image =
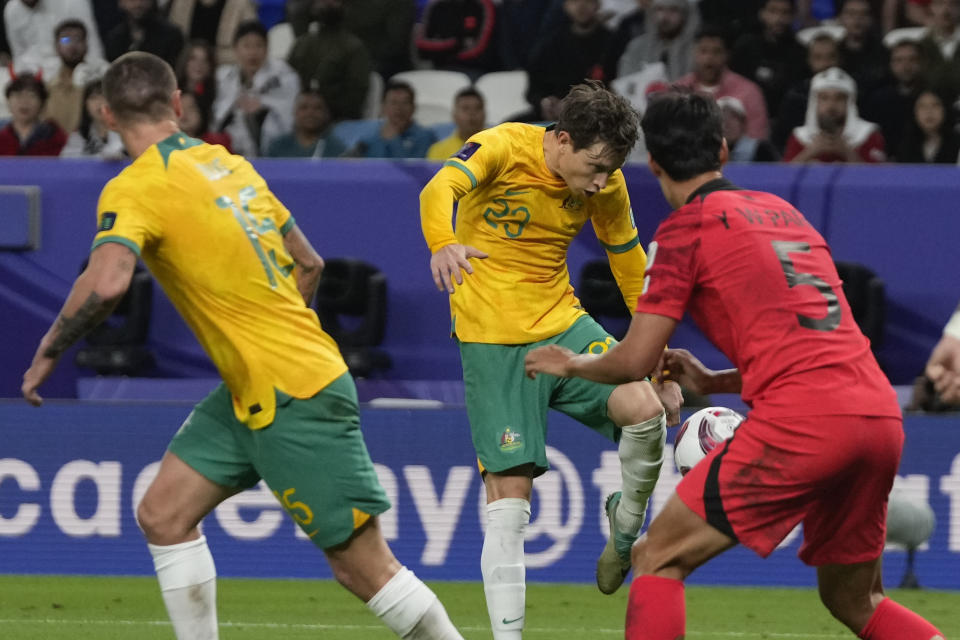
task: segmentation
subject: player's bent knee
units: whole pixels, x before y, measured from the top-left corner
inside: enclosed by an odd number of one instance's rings
[[[148,542],[157,545],[168,545],[177,544],[185,541],[192,528],[184,524],[172,514],[165,510],[156,508],[145,499],[138,505],[136,516],[138,524]]]
[[[611,394],[607,403],[607,413],[610,419],[619,427],[639,424],[655,418],[663,412],[663,407],[651,384],[645,381],[637,381],[618,386]]]

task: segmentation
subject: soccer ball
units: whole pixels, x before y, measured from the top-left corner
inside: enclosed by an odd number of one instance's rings
[[[724,441],[732,437],[736,428],[745,420],[744,416],[726,407],[709,407],[697,411],[684,422],[677,433],[674,446],[674,457],[677,468],[683,476],[711,451]]]

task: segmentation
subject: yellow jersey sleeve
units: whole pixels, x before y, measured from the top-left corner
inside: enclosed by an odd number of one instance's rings
[[[420,196],[422,231],[432,254],[445,245],[457,243],[452,224],[453,204],[501,170],[507,154],[507,145],[503,136],[496,136],[488,130],[472,136],[457,153],[450,157],[423,189]]]
[[[618,169],[611,177],[608,189],[603,191],[592,216],[592,221],[596,235],[607,253],[612,272],[624,297],[625,302],[631,311],[636,308],[637,301],[642,291],[646,262],[646,256],[640,242],[622,172]]]
[[[107,184],[101,194],[98,205],[97,218],[97,230],[91,250],[107,242],[115,242],[126,246],[139,256],[143,249],[151,245],[161,234],[157,218],[138,201],[135,184],[119,175]]]

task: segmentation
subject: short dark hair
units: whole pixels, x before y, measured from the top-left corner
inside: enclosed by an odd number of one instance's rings
[[[57,24],[54,30],[54,38],[58,40],[63,31],[70,29],[77,29],[83,32],[85,39],[88,35],[87,26],[81,21],[76,19],[67,19]]]
[[[243,37],[250,34],[257,34],[266,42],[268,38],[267,34],[267,30],[263,24],[258,20],[247,20],[239,24],[234,34],[233,41],[234,46]]]
[[[684,181],[710,171],[719,170],[721,166],[720,153],[723,142],[721,112],[715,100],[710,96],[689,90],[676,88],[652,96],[642,120],[642,127],[647,148],[651,158],[675,181]]]
[[[455,94],[454,103],[455,104],[462,98],[472,97],[480,100],[481,104],[485,104],[485,100],[482,94],[475,88],[471,86],[460,90]]]
[[[36,76],[26,73],[15,76],[6,86],[5,91],[5,97],[9,100],[12,93],[26,91],[31,91],[35,93],[40,100],[42,104],[46,104],[49,95],[46,87],[42,80]]]
[[[407,82],[395,80],[390,80],[385,85],[382,96],[383,100],[385,100],[387,95],[390,91],[403,91],[407,92],[412,102],[415,103],[416,99],[415,92],[412,86]]]
[[[570,137],[575,151],[588,147],[598,142],[603,143],[608,151],[618,156],[627,156],[635,145],[639,135],[639,118],[636,111],[625,98],[606,89],[597,81],[589,81],[572,87],[568,94],[560,101],[560,112],[556,124],[556,132],[566,131]]]
[[[710,24],[705,24],[695,34],[694,42],[697,43],[704,39],[719,39],[727,50],[729,47],[726,34],[722,28],[718,26]]]
[[[118,120],[125,123],[140,121],[159,121],[170,117],[173,111],[171,99],[177,88],[176,79],[172,68],[161,58],[150,53],[134,51],[124,54],[112,63],[103,78],[103,92],[110,109]]]

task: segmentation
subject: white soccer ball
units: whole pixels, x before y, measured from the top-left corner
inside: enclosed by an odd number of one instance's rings
[[[674,446],[674,457],[677,468],[683,476],[721,443],[733,436],[735,429],[746,419],[742,415],[726,407],[709,407],[697,411],[684,422],[677,433]]]

